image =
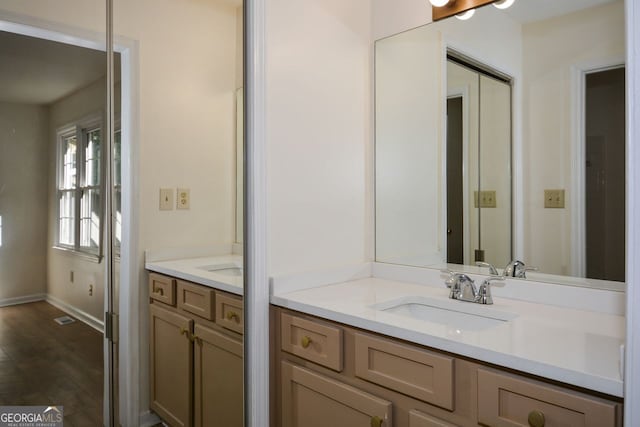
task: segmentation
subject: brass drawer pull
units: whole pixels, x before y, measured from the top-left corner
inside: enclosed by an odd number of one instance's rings
[[[534,410],[529,413],[528,418],[528,422],[531,427],[544,427],[545,425],[545,417],[543,413],[538,410]]]
[[[181,327],[180,329],[180,333],[183,335],[188,336],[186,337],[190,339],[189,334],[189,330],[185,328]]]
[[[371,419],[371,424],[370,422],[371,427],[381,427],[383,423],[383,419],[377,416],[373,416]]]
[[[235,312],[231,311],[226,314],[226,319],[229,320],[234,320],[239,321],[239,315]]]
[[[301,344],[304,349],[308,348],[312,341],[312,339],[308,336],[304,336],[301,340]]]
[[[154,290],[154,294],[156,294],[163,297],[164,293],[162,288],[158,288]]]
[[[198,342],[196,343],[201,344],[202,341],[200,337],[196,335],[192,335],[190,339],[193,342]]]

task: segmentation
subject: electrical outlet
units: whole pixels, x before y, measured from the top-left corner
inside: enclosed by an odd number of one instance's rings
[[[177,199],[177,203],[176,208],[179,209],[190,209],[190,189],[186,188],[178,188],[177,191],[178,196]]]
[[[544,190],[544,208],[565,208],[565,189],[550,189],[548,190]]]
[[[173,189],[161,188],[159,198],[159,210],[173,210]]]
[[[477,207],[484,208],[496,208],[497,206],[496,195],[496,191],[492,190],[486,190],[484,191],[474,191],[474,207],[479,208]]]
[[[90,284],[89,287],[89,296],[93,296],[93,284]]]

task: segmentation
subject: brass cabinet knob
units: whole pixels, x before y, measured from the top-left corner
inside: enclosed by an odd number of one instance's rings
[[[154,292],[154,293],[159,295],[162,296],[163,296],[164,293],[162,288],[157,288]]]
[[[304,349],[308,348],[312,341],[310,337],[306,336],[304,336],[301,340],[301,344]]]
[[[534,410],[529,413],[528,418],[528,422],[530,426],[531,427],[544,427],[545,425],[545,417],[543,413],[538,410]]]
[[[185,328],[181,327],[180,329],[180,333],[187,336],[188,339],[189,337],[189,330]]]
[[[383,419],[377,416],[373,416],[371,419],[371,424],[370,422],[371,427],[381,427],[383,422]]]
[[[238,320],[239,318],[238,314],[235,312],[231,311],[226,314],[226,319],[229,320]]]
[[[200,337],[196,335],[192,335],[190,338],[191,341],[194,342],[198,342],[196,343],[201,344],[201,339]]]

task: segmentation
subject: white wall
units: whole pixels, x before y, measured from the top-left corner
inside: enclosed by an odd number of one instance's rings
[[[572,127],[572,67],[609,61],[618,62],[625,56],[624,7],[622,0],[594,8],[523,26],[523,44],[525,52],[535,52],[535,55],[524,55],[524,131],[523,147],[525,192],[524,207],[525,216],[524,257],[528,264],[540,266],[543,272],[563,275],[572,274],[571,202],[573,198],[583,196],[571,193],[572,180],[572,161],[575,155],[571,147],[574,134]],[[544,209],[544,189],[565,189],[565,209]]]
[[[376,120],[375,124],[376,150],[376,255],[377,261],[414,265],[429,265],[442,261],[440,238],[441,211],[440,202],[443,170],[441,166],[443,130],[440,116],[446,94],[442,83],[445,79],[441,35],[438,31],[431,32],[426,26],[377,42],[375,63],[376,69]]]
[[[368,252],[364,243],[371,224],[365,198],[367,180],[365,162],[371,138],[371,10],[369,0],[342,1],[338,0],[272,0],[267,2],[266,14],[267,90],[267,114],[269,257],[269,274],[273,275],[364,261]]]
[[[47,254],[46,247],[48,180],[48,111],[46,107],[8,103],[0,103],[0,215],[2,219],[2,244],[0,248],[0,303],[6,299],[46,293],[46,272]]]

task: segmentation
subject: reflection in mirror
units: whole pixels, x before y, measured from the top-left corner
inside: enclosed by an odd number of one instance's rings
[[[3,356],[3,405],[58,405],[65,424],[105,425],[109,420],[103,418],[103,401],[109,401],[103,386],[104,377],[102,321],[104,310],[104,248],[101,232],[104,226],[103,207],[103,174],[106,83],[106,57],[103,43],[20,25],[21,34],[0,30],[0,216],[2,223],[0,242],[0,320],[4,329],[0,340]],[[100,22],[104,22],[99,2],[88,6]],[[14,31],[19,26],[3,25]],[[88,18],[72,14],[76,20]],[[39,9],[33,3],[30,10]]]
[[[452,268],[488,273],[486,267],[475,267],[476,261],[486,261],[501,270],[516,259],[540,271],[527,273],[529,278],[574,285],[617,287],[608,281],[624,281],[624,131],[625,127],[624,46],[624,4],[623,0],[565,1],[550,6],[542,0],[517,1],[510,9],[480,8],[471,20],[447,19],[376,41],[376,259],[380,262],[439,267],[449,262]]]
[[[140,247],[145,250],[146,280],[140,315],[149,328],[143,328],[140,360],[141,408],[150,408],[167,425],[238,426],[243,426],[243,337],[244,333],[242,240],[243,236],[243,99],[243,0],[171,0],[160,2],[146,2],[144,7],[126,0],[114,0],[114,31],[117,50],[136,46],[139,57],[123,63],[122,100],[131,100],[130,89],[139,96],[139,131],[133,131],[127,126],[137,120],[128,120],[123,106],[121,133],[123,155],[128,143],[138,147],[140,167],[140,200],[133,200],[140,208]],[[138,73],[137,82],[125,80]],[[119,38],[129,42],[118,45]]]

